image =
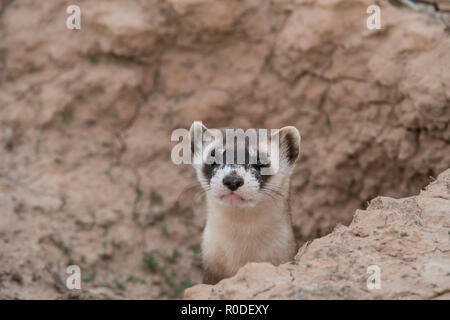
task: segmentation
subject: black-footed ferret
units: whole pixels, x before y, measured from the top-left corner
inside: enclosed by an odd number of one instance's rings
[[[273,134],[263,129],[248,129],[258,133],[264,131],[265,139],[258,137],[256,142],[249,138],[244,139],[245,144],[239,144],[236,137],[228,136],[227,130],[238,130],[243,134],[243,129],[208,129],[199,122],[194,122],[190,130],[191,146],[197,177],[206,194],[207,220],[202,239],[202,256],[204,271],[203,283],[214,284],[222,279],[232,276],[248,262],[269,262],[276,265],[293,260],[298,248],[293,231],[289,209],[289,191],[290,177],[299,154],[301,137],[296,127],[285,127],[279,130],[275,139]],[[244,156],[243,161],[239,161],[239,154]],[[212,140],[211,136],[220,137]],[[275,140],[274,147],[270,144]]]

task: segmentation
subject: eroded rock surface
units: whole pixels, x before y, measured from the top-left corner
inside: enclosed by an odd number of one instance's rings
[[[170,159],[170,133],[177,128],[188,128],[193,120],[203,120],[208,127],[233,126],[277,128],[288,125],[296,125],[302,134],[302,153],[292,180],[292,211],[297,238],[303,241],[327,234],[337,223],[350,224],[353,212],[378,195],[401,197],[413,194],[450,165],[450,44],[445,25],[433,15],[381,2],[382,30],[366,29],[367,9],[373,0],[166,0],[121,0],[77,1],[82,13],[81,30],[68,30],[65,26],[67,1],[0,0],[0,298],[66,298],[68,293],[60,288],[67,264],[76,263],[82,267],[84,289],[80,297],[164,298],[177,297],[187,285],[200,282],[199,244],[204,218],[194,196],[180,198],[181,193],[196,182],[190,166],[174,166]]]

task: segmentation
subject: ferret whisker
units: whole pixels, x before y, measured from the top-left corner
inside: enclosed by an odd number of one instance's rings
[[[268,196],[269,197],[273,200],[276,201],[277,199],[276,195],[273,194],[269,192],[263,190],[262,192],[263,194]]]
[[[285,196],[283,194],[279,189],[268,186],[264,186],[261,190],[263,190],[266,194],[270,194],[275,196],[275,195],[281,198]]]

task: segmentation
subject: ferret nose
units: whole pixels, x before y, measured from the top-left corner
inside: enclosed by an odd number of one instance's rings
[[[223,183],[226,187],[232,191],[234,191],[244,184],[244,180],[242,177],[235,175],[228,175],[223,178]]]

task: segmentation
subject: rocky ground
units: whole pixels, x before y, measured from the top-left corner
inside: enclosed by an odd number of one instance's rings
[[[357,210],[349,227],[340,225],[329,235],[304,244],[293,261],[276,267],[267,263],[252,263],[245,266],[232,278],[223,280],[216,285],[198,285],[186,290],[184,298],[193,299],[450,299],[450,169],[443,173],[423,191],[419,195],[400,199],[385,197],[378,197],[371,201],[366,210]],[[366,269],[378,266],[380,273],[380,288],[368,289],[367,280],[372,273]]]
[[[428,7],[418,11],[380,1],[382,30],[366,29],[368,0],[131,0],[77,1],[81,9],[81,30],[66,29],[68,1],[0,0],[0,298],[180,298],[184,289],[201,280],[199,241],[204,220],[200,196],[189,190],[197,183],[189,166],[175,166],[170,160],[170,133],[177,128],[188,128],[193,120],[202,120],[208,127],[225,126],[278,128],[287,125],[297,125],[302,135],[302,152],[292,180],[292,208],[296,236],[301,243],[330,233],[337,224],[349,225],[356,209],[364,209],[375,196],[405,197],[413,195],[450,166],[450,45],[446,14]],[[68,264],[80,264],[83,278],[81,293],[69,293],[63,285]],[[323,298],[337,296],[340,280],[322,289]],[[414,235],[410,234],[392,248],[394,256]],[[360,289],[348,277],[349,296]],[[432,289],[423,290],[422,297],[438,294]],[[363,241],[367,238],[354,236],[347,241]],[[326,236],[310,245],[328,241]]]

